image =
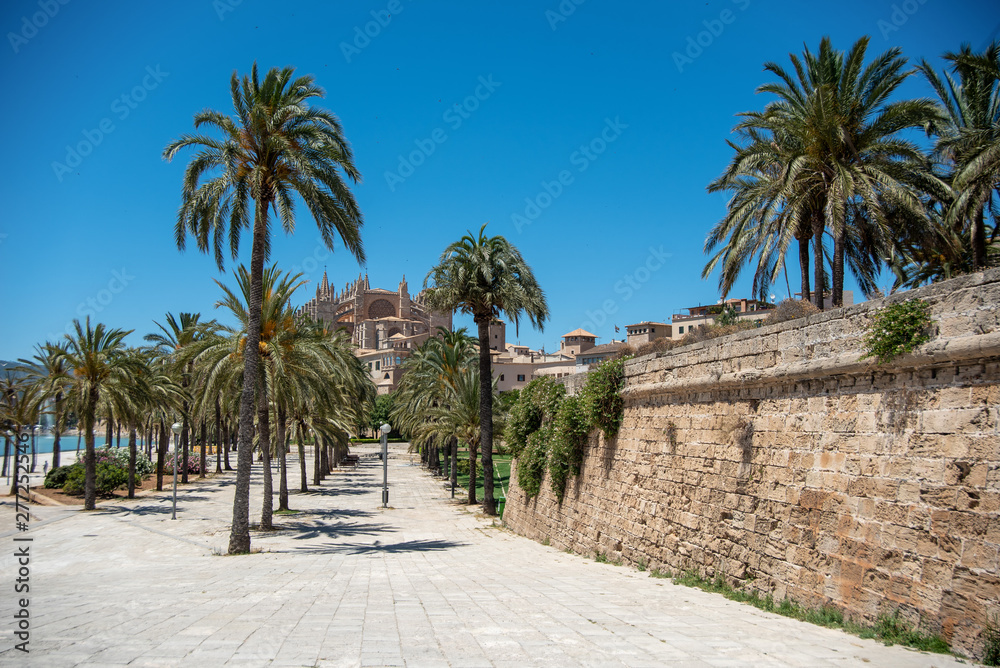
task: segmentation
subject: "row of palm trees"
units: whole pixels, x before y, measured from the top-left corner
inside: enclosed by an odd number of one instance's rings
[[[821,41],[819,51],[790,56],[791,70],[769,61],[764,68],[778,79],[756,90],[776,97],[762,111],[743,112],[729,144],[735,153],[725,171],[707,187],[710,192],[728,192],[731,196],[724,218],[711,229],[704,250],[712,254],[703,272],[703,278],[720,269],[719,289],[725,296],[748,264],[754,267],[753,292],[763,300],[781,275],[793,240],[797,242],[802,296],[822,309],[828,288],[834,307],[842,304],[845,265],[853,273],[866,296],[876,293],[879,271],[887,267],[896,274],[896,287],[911,287],[965,272],[980,270],[997,261],[1000,177],[1000,43],[993,43],[981,53],[973,53],[968,45],[944,56],[950,68],[939,75],[925,60],[911,70],[898,47],[867,60],[868,37],[863,37],[846,53],[836,50],[828,37]],[[902,83],[919,72],[925,78],[938,99],[892,100]],[[927,151],[909,137],[923,131],[934,141]]]
[[[135,348],[124,344],[129,331],[76,321],[74,334],[63,341],[40,346],[32,360],[21,360],[19,388],[4,394],[3,419],[14,424],[35,424],[41,411],[52,415],[55,436],[53,466],[59,466],[59,438],[71,413],[78,416],[85,443],[85,509],[95,507],[95,428],[100,418],[110,426],[119,423],[127,428],[130,456],[129,497],[134,495],[138,433],[159,435],[157,454],[157,489],[161,489],[170,424],[177,419],[182,425],[179,446],[184,460],[174,473],[187,483],[189,443],[201,441],[200,477],[207,471],[206,446],[211,439],[218,447],[215,467],[221,472],[223,452],[228,457],[248,338],[248,271],[240,267],[237,292],[220,283],[224,296],[216,305],[230,309],[241,325],[229,328],[214,321],[203,321],[199,314],[167,314],[165,324],[156,323],[160,331],[144,338],[153,345]],[[325,465],[338,460],[329,450],[342,452],[375,395],[367,372],[341,333],[336,334],[294,312],[290,298],[303,281],[272,267],[265,272],[260,338],[260,400],[253,425],[264,467],[264,500],[260,528],[271,529],[272,498],[270,461],[272,454],[279,458],[279,510],[288,509],[287,454],[290,441],[298,440],[301,491],[308,491],[305,442],[315,441],[313,483],[318,484]]]

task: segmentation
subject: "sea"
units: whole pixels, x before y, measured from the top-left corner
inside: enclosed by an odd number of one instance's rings
[[[40,454],[45,453],[51,453],[53,450],[54,436],[50,435],[38,435],[36,438],[36,452]],[[77,436],[75,435],[63,435],[60,439],[60,451],[62,455],[69,452],[75,453],[77,449]],[[104,447],[106,440],[105,436],[95,436],[95,447]],[[123,434],[121,442],[122,447],[127,447],[128,443],[127,434]],[[79,442],[79,448],[81,452],[86,448],[82,437]],[[27,444],[28,448],[26,452],[31,453],[31,442],[29,438]],[[137,445],[144,446],[144,439],[137,439]],[[2,456],[3,444],[3,439],[0,439],[0,456]],[[117,439],[112,438],[112,445],[116,445]],[[11,440],[11,453],[13,450],[13,440]]]

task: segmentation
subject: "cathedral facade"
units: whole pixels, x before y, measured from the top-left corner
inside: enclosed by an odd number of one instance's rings
[[[452,330],[452,314],[433,313],[425,303],[423,291],[411,296],[404,276],[395,291],[370,287],[368,276],[360,276],[341,290],[331,288],[325,271],[314,297],[300,309],[314,320],[322,320],[333,330],[343,329],[350,335],[358,356],[367,364],[380,394],[394,391],[399,379],[399,364],[416,348],[434,333],[439,326]]]

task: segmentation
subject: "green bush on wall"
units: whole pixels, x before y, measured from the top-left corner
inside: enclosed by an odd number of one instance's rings
[[[875,357],[879,365],[885,364],[902,355],[911,351],[931,338],[928,331],[933,322],[930,315],[930,305],[923,300],[914,298],[906,301],[889,305],[879,311],[870,325],[864,340],[865,353],[860,359]]]
[[[600,427],[606,438],[614,438],[620,427],[623,413],[624,359],[608,360],[591,372],[579,396],[565,396],[565,387],[549,377],[536,378],[524,388],[510,411],[504,434],[511,453],[517,460],[517,484],[529,498],[539,493],[544,472],[548,469],[553,491],[561,503],[569,476],[579,474],[587,439],[594,428]]]

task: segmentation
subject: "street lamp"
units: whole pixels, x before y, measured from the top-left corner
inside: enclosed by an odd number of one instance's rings
[[[173,443],[174,447],[173,462],[173,497],[172,520],[176,520],[177,490],[177,479],[178,475],[177,462],[177,457],[178,437],[183,427],[182,423],[176,421],[171,427],[174,436]]]
[[[387,447],[387,438],[391,428],[390,424],[385,423],[380,426],[381,436],[383,468],[383,490],[382,494],[383,508],[387,508],[388,498],[387,463],[388,456]]]

